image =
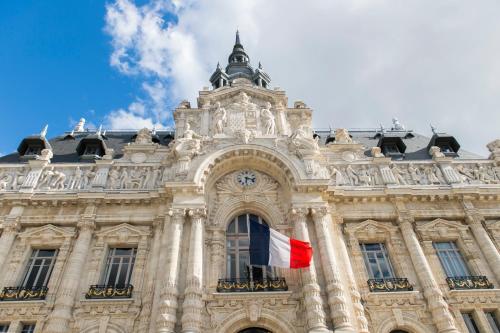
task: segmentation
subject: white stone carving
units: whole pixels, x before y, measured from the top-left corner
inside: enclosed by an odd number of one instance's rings
[[[137,136],[135,140],[135,144],[152,144],[152,138],[151,131],[147,128],[142,128],[137,132]]]
[[[319,137],[313,138],[312,130],[309,126],[305,125],[300,125],[293,133],[289,138],[289,145],[292,149],[292,151],[301,150],[319,151],[319,144],[318,146]]]
[[[214,113],[214,134],[224,134],[224,127],[226,126],[227,122],[227,113],[225,109],[226,108],[221,107],[221,103],[219,102],[220,101],[216,102],[216,109]]]
[[[445,157],[445,155],[441,152],[441,148],[437,146],[431,146],[429,150],[429,154],[434,158],[438,158]]]
[[[371,150],[371,156],[374,158],[381,158],[385,157],[383,153],[382,155],[381,148],[379,147],[372,147]]]
[[[349,144],[353,143],[352,139],[349,134],[348,130],[343,128],[338,128],[340,129],[336,129],[335,134],[335,144]]]
[[[37,154],[36,158],[37,160],[48,161],[53,157],[53,153],[51,149],[46,149],[48,148],[41,150],[41,154],[39,157]]]
[[[263,123],[263,127],[264,129],[263,134],[268,135],[274,135],[276,130],[275,118],[271,111],[270,112],[271,107],[271,103],[267,102],[266,107],[261,110],[261,119]]]

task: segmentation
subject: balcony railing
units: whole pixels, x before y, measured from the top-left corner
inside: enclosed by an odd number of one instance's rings
[[[413,286],[409,283],[407,278],[386,278],[384,279],[369,279],[368,284],[370,291],[375,292],[389,292],[408,291],[413,291]]]
[[[217,292],[253,292],[276,291],[287,291],[288,287],[284,278],[270,278],[268,279],[255,280],[245,279],[219,279],[217,287]]]
[[[4,287],[0,295],[0,301],[7,301],[40,300],[44,300],[47,294],[48,290],[47,286],[38,286],[28,287],[21,286],[17,287]]]
[[[450,289],[460,290],[469,289],[490,289],[494,288],[493,284],[488,280],[486,276],[459,276],[457,277],[448,277],[446,280]]]
[[[125,285],[91,285],[88,292],[86,293],[85,298],[90,299],[102,299],[131,298],[133,289],[133,285],[129,284]]]

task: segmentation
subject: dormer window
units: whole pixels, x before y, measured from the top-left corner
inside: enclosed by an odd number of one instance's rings
[[[35,136],[30,136],[23,139],[19,146],[17,150],[19,154],[20,160],[26,160],[35,159],[37,156],[41,155],[41,151],[46,148],[51,149],[51,147],[49,143],[44,136],[33,135]]]
[[[81,159],[91,160],[100,159],[104,155],[106,148],[103,137],[100,135],[90,135],[83,138],[79,143],[76,150]]]
[[[26,150],[24,155],[26,156],[39,155],[41,154],[42,146],[36,145],[29,145]]]
[[[456,139],[452,136],[447,134],[435,133],[431,139],[428,145],[428,149],[433,146],[440,147],[441,151],[445,156],[454,157],[458,156],[458,152],[460,148],[460,146]]]
[[[84,155],[101,155],[100,148],[98,144],[87,144],[85,148]]]
[[[388,136],[382,135],[379,140],[377,146],[381,148],[382,153],[387,157],[391,157],[393,159],[401,159],[404,157],[404,153],[406,149],[406,146],[403,141],[401,137],[397,136]]]
[[[385,155],[395,154],[399,154],[401,153],[399,150],[398,146],[394,143],[391,143],[384,145],[382,151]]]

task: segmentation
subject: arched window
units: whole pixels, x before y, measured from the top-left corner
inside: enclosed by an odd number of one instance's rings
[[[237,333],[273,333],[270,331],[265,329],[259,328],[249,328],[242,330]]]
[[[249,229],[250,221],[255,221],[261,224],[268,225],[262,218],[256,215],[247,213],[238,216],[232,220],[228,226],[226,233],[227,256],[226,273],[227,278],[234,279],[240,279],[254,281],[260,281],[269,278],[275,278],[274,270],[268,266],[250,266],[249,243]]]

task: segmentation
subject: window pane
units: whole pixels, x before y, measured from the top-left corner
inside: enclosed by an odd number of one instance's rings
[[[491,312],[486,312],[486,316],[490,326],[491,327],[493,332],[496,333],[500,333],[500,328],[497,320],[496,319],[495,313]]]
[[[30,259],[26,268],[25,276],[23,280],[23,286],[30,288],[34,286],[40,287],[41,286],[46,286],[49,279],[57,251],[58,250],[39,250],[37,249],[32,252]]]
[[[479,329],[478,329],[476,324],[471,313],[463,313],[462,316],[468,329],[469,333],[480,333]]]
[[[227,231],[228,235],[230,233],[232,233],[230,234],[235,233],[235,223],[233,220],[229,225]]]
[[[24,324],[22,327],[21,333],[33,333],[35,328],[35,324]]]
[[[116,282],[115,281],[115,285],[123,286],[124,285],[127,283],[127,276],[129,265],[128,263],[124,263],[120,268],[119,276]]]
[[[367,269],[370,278],[393,278],[394,274],[388,257],[387,252],[383,243],[375,243],[373,244],[360,244]]]
[[[110,285],[115,285],[118,273],[118,264],[112,264],[110,267],[107,281],[105,281],[105,284]]]
[[[3,333],[8,331],[9,327],[10,326],[6,324],[2,324],[1,326],[0,324],[0,332]]]
[[[467,276],[471,274],[470,273],[466,264],[458,248],[454,242],[439,242],[433,244],[447,277]]]
[[[240,239],[239,242],[239,249],[242,250],[248,250],[249,248],[249,242],[250,242],[248,238],[244,239]]]
[[[238,217],[238,233],[248,233],[247,226],[247,220],[246,215],[242,215]]]

